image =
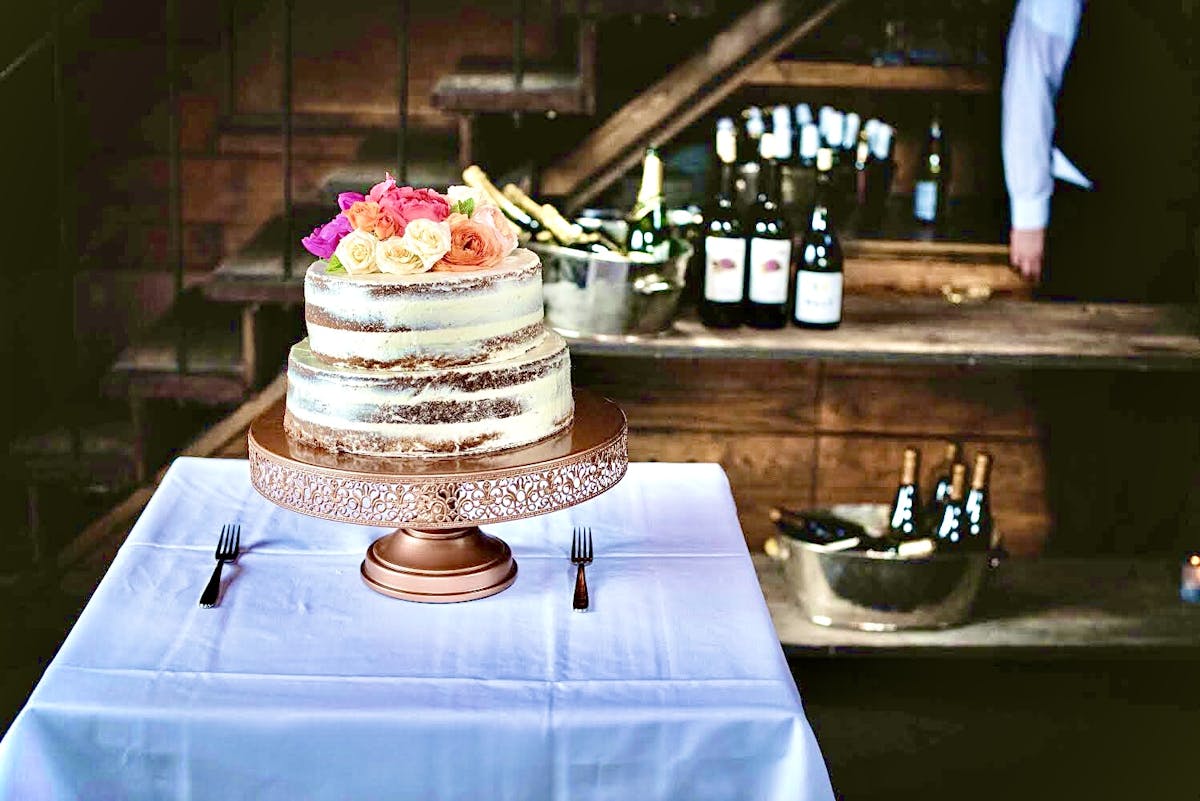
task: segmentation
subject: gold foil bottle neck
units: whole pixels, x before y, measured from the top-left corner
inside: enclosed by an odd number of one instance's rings
[[[964,497],[966,481],[966,466],[960,463],[953,465],[951,478],[950,497],[951,501],[961,501]]]
[[[971,483],[971,488],[977,490],[982,490],[986,488],[989,482],[992,463],[992,458],[990,454],[986,452],[980,452],[975,459]]]

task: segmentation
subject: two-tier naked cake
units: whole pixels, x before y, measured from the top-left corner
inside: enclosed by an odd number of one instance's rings
[[[333,451],[405,457],[438,457],[480,454],[531,444],[569,427],[573,414],[569,353],[562,337],[544,327],[541,265],[536,255],[518,247],[511,225],[484,196],[465,187],[453,187],[446,197],[427,189],[397,188],[389,178],[364,195],[345,193],[338,200],[343,212],[304,241],[317,257],[305,276],[305,316],[309,337],[291,348],[284,429],[296,441]]]

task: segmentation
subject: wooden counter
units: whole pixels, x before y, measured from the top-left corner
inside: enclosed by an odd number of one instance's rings
[[[916,657],[945,656],[990,658],[1141,657],[1200,659],[1200,605],[1183,603],[1178,596],[1180,566],[1167,560],[1094,558],[1073,559],[1051,558],[1009,560],[994,570],[977,604],[975,621],[960,627],[936,631],[868,632],[819,626],[808,621],[786,585],[779,565],[761,553],[754,556],[755,566],[780,639],[789,654],[811,656],[893,656]]]
[[[1194,306],[1062,303],[996,299],[977,304],[954,305],[938,297],[846,297],[843,326],[833,331],[809,331],[792,327],[767,332],[743,327],[729,332],[707,329],[694,319],[680,320],[665,334],[642,336],[581,336],[568,339],[573,354],[665,358],[768,359],[981,366],[1015,368],[1099,368],[1125,370],[1200,370],[1200,315]]]

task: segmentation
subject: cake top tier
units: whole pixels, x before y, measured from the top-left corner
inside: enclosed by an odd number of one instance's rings
[[[330,271],[330,262],[320,259],[311,265],[305,277],[306,292],[314,290],[324,293],[351,293],[360,298],[381,297],[392,297],[404,295],[435,295],[439,293],[453,293],[470,292],[488,288],[498,283],[536,274],[541,266],[537,255],[524,248],[516,248],[491,268],[467,272],[432,271],[408,274],[392,274],[380,272],[356,275],[343,271]]]

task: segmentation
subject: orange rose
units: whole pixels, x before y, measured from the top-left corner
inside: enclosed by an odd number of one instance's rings
[[[367,232],[373,232],[379,220],[381,208],[378,203],[371,201],[357,201],[343,212],[355,229]]]
[[[399,217],[391,207],[380,207],[373,229],[376,236],[382,241],[394,237],[403,235],[405,228],[404,218]]]
[[[452,215],[446,220],[450,224],[451,248],[434,267],[434,271],[445,271],[462,272],[482,270],[494,267],[506,254],[500,235],[490,224],[467,218],[461,215]]]

